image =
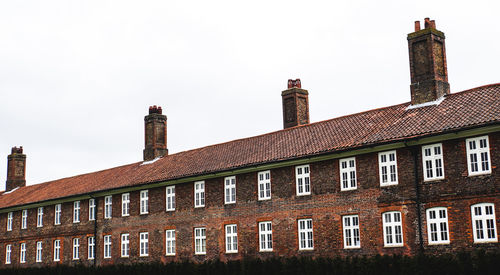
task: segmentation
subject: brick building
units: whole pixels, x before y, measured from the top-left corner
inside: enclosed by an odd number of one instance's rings
[[[0,194],[0,267],[50,265],[58,263],[96,265],[190,259],[196,261],[215,259],[228,260],[246,257],[367,255],[392,253],[412,255],[420,251],[435,253],[477,248],[499,250],[498,231],[500,177],[497,166],[500,162],[500,83],[450,94],[447,73],[444,34],[436,29],[434,21],[426,19],[424,29],[416,22],[414,32],[408,35],[411,76],[411,102],[314,123],[309,122],[308,91],[303,89],[299,80],[289,80],[287,89],[282,92],[284,130],[169,155],[167,148],[167,120],[160,107],[152,106],[145,118],[145,138],[144,161],[96,172],[29,186],[25,182],[26,156],[21,148],[14,147],[8,158],[6,191]]]

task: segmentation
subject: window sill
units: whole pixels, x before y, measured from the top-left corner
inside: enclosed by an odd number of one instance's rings
[[[267,198],[258,198],[258,201],[264,201],[271,200],[271,197]]]
[[[380,183],[380,187],[385,187],[398,185],[398,182],[394,183]]]
[[[267,249],[265,250],[259,250],[259,252],[266,253],[273,252],[273,250],[271,249]]]
[[[486,171],[488,172],[481,172],[473,173],[469,172],[468,177],[483,176],[487,175],[491,175],[491,171]]]
[[[435,183],[445,180],[445,179],[443,176],[442,178],[438,178],[424,179],[424,183]]]
[[[448,245],[451,243],[449,242],[436,242],[432,243],[428,243],[428,246],[435,246],[444,245]]]
[[[350,191],[357,190],[357,186],[356,188],[350,188],[342,189],[341,187],[341,192],[348,191]]]
[[[239,252],[237,251],[226,251],[226,254],[236,254]]]
[[[314,248],[299,248],[299,252],[302,251],[314,251]]]
[[[298,197],[309,196],[311,195],[310,191],[309,193],[303,193],[295,195]]]
[[[384,248],[395,248],[404,247],[404,245],[402,244],[398,244],[396,245],[384,245]]]
[[[482,241],[474,240],[474,244],[478,244],[491,243],[496,243],[499,241],[496,239],[492,240],[486,240]]]
[[[345,250],[352,250],[361,249],[361,247],[359,246],[355,246],[357,247],[344,247]]]
[[[171,257],[176,256],[176,254],[165,254],[165,256]]]

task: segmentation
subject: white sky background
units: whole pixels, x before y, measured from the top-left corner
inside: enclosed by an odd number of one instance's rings
[[[449,80],[452,92],[500,82],[500,23],[498,15],[500,1],[244,1],[67,1],[0,1],[0,189],[4,189],[8,155],[12,147],[22,145],[27,155],[27,183],[32,184],[109,168],[142,160],[144,144],[144,118],[150,105],[161,105],[168,118],[168,150],[172,153],[282,129],[281,91],[286,89],[287,78],[301,78],[303,88],[309,90],[311,122],[410,101],[410,78],[406,35],[414,30],[414,21],[429,17],[436,20],[437,28],[445,33]]]

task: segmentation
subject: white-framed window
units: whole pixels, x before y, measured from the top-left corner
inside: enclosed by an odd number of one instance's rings
[[[42,241],[38,241],[36,244],[36,262],[42,262],[42,250],[43,246]]]
[[[488,136],[482,136],[478,137],[466,139],[467,158],[468,164],[468,168],[469,176],[485,174],[491,173],[491,166],[489,152],[489,141]]]
[[[95,199],[89,199],[89,219],[90,221],[95,220],[96,214],[96,204]]]
[[[393,151],[381,152],[378,154],[379,160],[379,170],[380,182],[380,186],[385,186],[394,185],[398,184],[397,165],[397,157],[396,152],[394,149]]]
[[[166,189],[166,211],[175,211],[175,186],[167,186]]]
[[[258,173],[257,177],[258,179],[258,200],[267,200],[271,199],[271,174],[270,170],[266,170],[268,171],[263,171]]]
[[[310,169],[309,165],[304,165],[300,166],[296,166],[295,168],[296,174],[296,192],[297,196],[305,195],[309,195],[311,194],[310,187]]]
[[[13,217],[13,212],[9,212],[7,216],[7,231],[12,231]]]
[[[111,246],[112,244],[111,239],[111,235],[105,235],[104,238],[104,258],[108,259],[111,258]]]
[[[353,190],[357,188],[356,170],[356,166],[355,157],[350,157],[352,158],[347,158],[341,159],[339,160],[341,187],[341,191]]]
[[[449,236],[448,221],[447,209],[444,207],[437,207],[433,208],[426,209],[427,224],[428,238],[428,244],[449,244],[450,242]]]
[[[140,214],[148,214],[148,200],[149,202],[148,190],[142,190],[140,193]]]
[[[78,238],[74,238],[73,241],[73,255],[72,259],[74,260],[78,260],[79,258],[80,239]]]
[[[358,215],[349,215],[347,216],[343,216],[343,220],[344,242],[344,248],[360,248],[360,236],[359,223],[359,219]]]
[[[236,177],[234,176],[230,176],[232,177],[225,177],[224,182],[225,182],[224,186],[225,186],[224,190],[225,198],[225,204],[231,204],[236,203]]]
[[[496,222],[494,204],[492,203],[479,203],[471,206],[472,223],[473,231],[474,243],[488,242],[497,242]]]
[[[21,229],[26,229],[27,227],[27,222],[28,210],[24,209],[26,210],[22,210],[21,225]]]
[[[267,221],[265,222],[259,222],[259,250],[262,251],[271,251],[273,250],[272,229],[272,225],[271,221]]]
[[[89,237],[88,238],[88,260],[89,258],[91,260],[95,258],[95,237],[93,236]]]
[[[76,201],[74,202],[73,213],[73,223],[79,223],[80,221],[80,201]]]
[[[109,196],[105,196],[104,203],[104,218],[106,219],[110,219],[112,216],[112,197],[110,194]]]
[[[56,261],[60,261],[60,248],[61,248],[60,244],[60,240],[54,240],[54,249],[53,260]]]
[[[171,230],[166,230],[165,234],[166,238],[166,255],[168,256],[172,256],[176,254],[176,234],[174,229],[169,229]]]
[[[238,251],[238,244],[237,229],[237,225],[235,224],[231,224],[229,225],[225,225],[226,249],[226,253],[237,253]]]
[[[382,214],[383,226],[384,242],[384,246],[388,247],[392,247],[403,246],[403,236],[402,225],[401,212],[397,211],[392,211],[390,212],[386,212]]]
[[[20,246],[20,260],[19,258],[20,263],[25,263],[26,261],[26,243],[21,243]]]
[[[10,244],[6,245],[6,251],[5,264],[11,264],[11,258],[12,246],[13,245]]]
[[[37,212],[37,227],[43,227],[43,207],[38,207]]]
[[[149,244],[148,242],[149,236],[148,232],[141,232],[140,235],[140,256],[143,257],[148,256],[149,254]]]
[[[130,248],[129,243],[129,234],[127,233],[123,234],[121,234],[121,257],[129,257]]]
[[[422,146],[422,157],[423,167],[424,181],[436,180],[440,179],[444,179],[443,157],[442,144],[441,143],[435,144],[430,145]]]
[[[61,221],[61,214],[62,208],[61,204],[56,204],[54,207],[54,225],[60,225]]]
[[[206,253],[206,228],[194,228],[195,244],[195,254],[198,255],[205,255]]]
[[[205,182],[203,181],[198,181],[194,183],[194,207],[196,208],[205,206]]]
[[[122,216],[129,216],[130,214],[130,195],[129,193],[125,193],[123,194],[122,195]]]
[[[313,228],[312,219],[298,219],[299,250],[311,250],[314,248],[313,235]]]

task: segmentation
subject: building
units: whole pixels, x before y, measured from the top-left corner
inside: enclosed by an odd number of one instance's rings
[[[415,22],[415,32],[408,35],[411,76],[411,102],[314,123],[309,122],[308,91],[302,89],[300,80],[289,80],[287,89],[282,92],[284,130],[173,154],[167,154],[167,120],[160,107],[152,106],[145,118],[145,138],[144,161],[96,172],[29,186],[25,182],[26,156],[21,148],[14,147],[8,158],[6,191],[0,194],[0,267],[50,265],[58,263],[96,265],[160,261],[164,262],[187,259],[201,261],[214,259],[229,260],[247,257],[302,256],[352,256],[356,255],[436,253],[475,249],[498,250],[498,217],[500,185],[498,166],[500,162],[500,84],[487,85],[452,94],[448,85],[444,34],[437,30],[434,22],[426,18],[424,28],[420,30],[420,22]]]

